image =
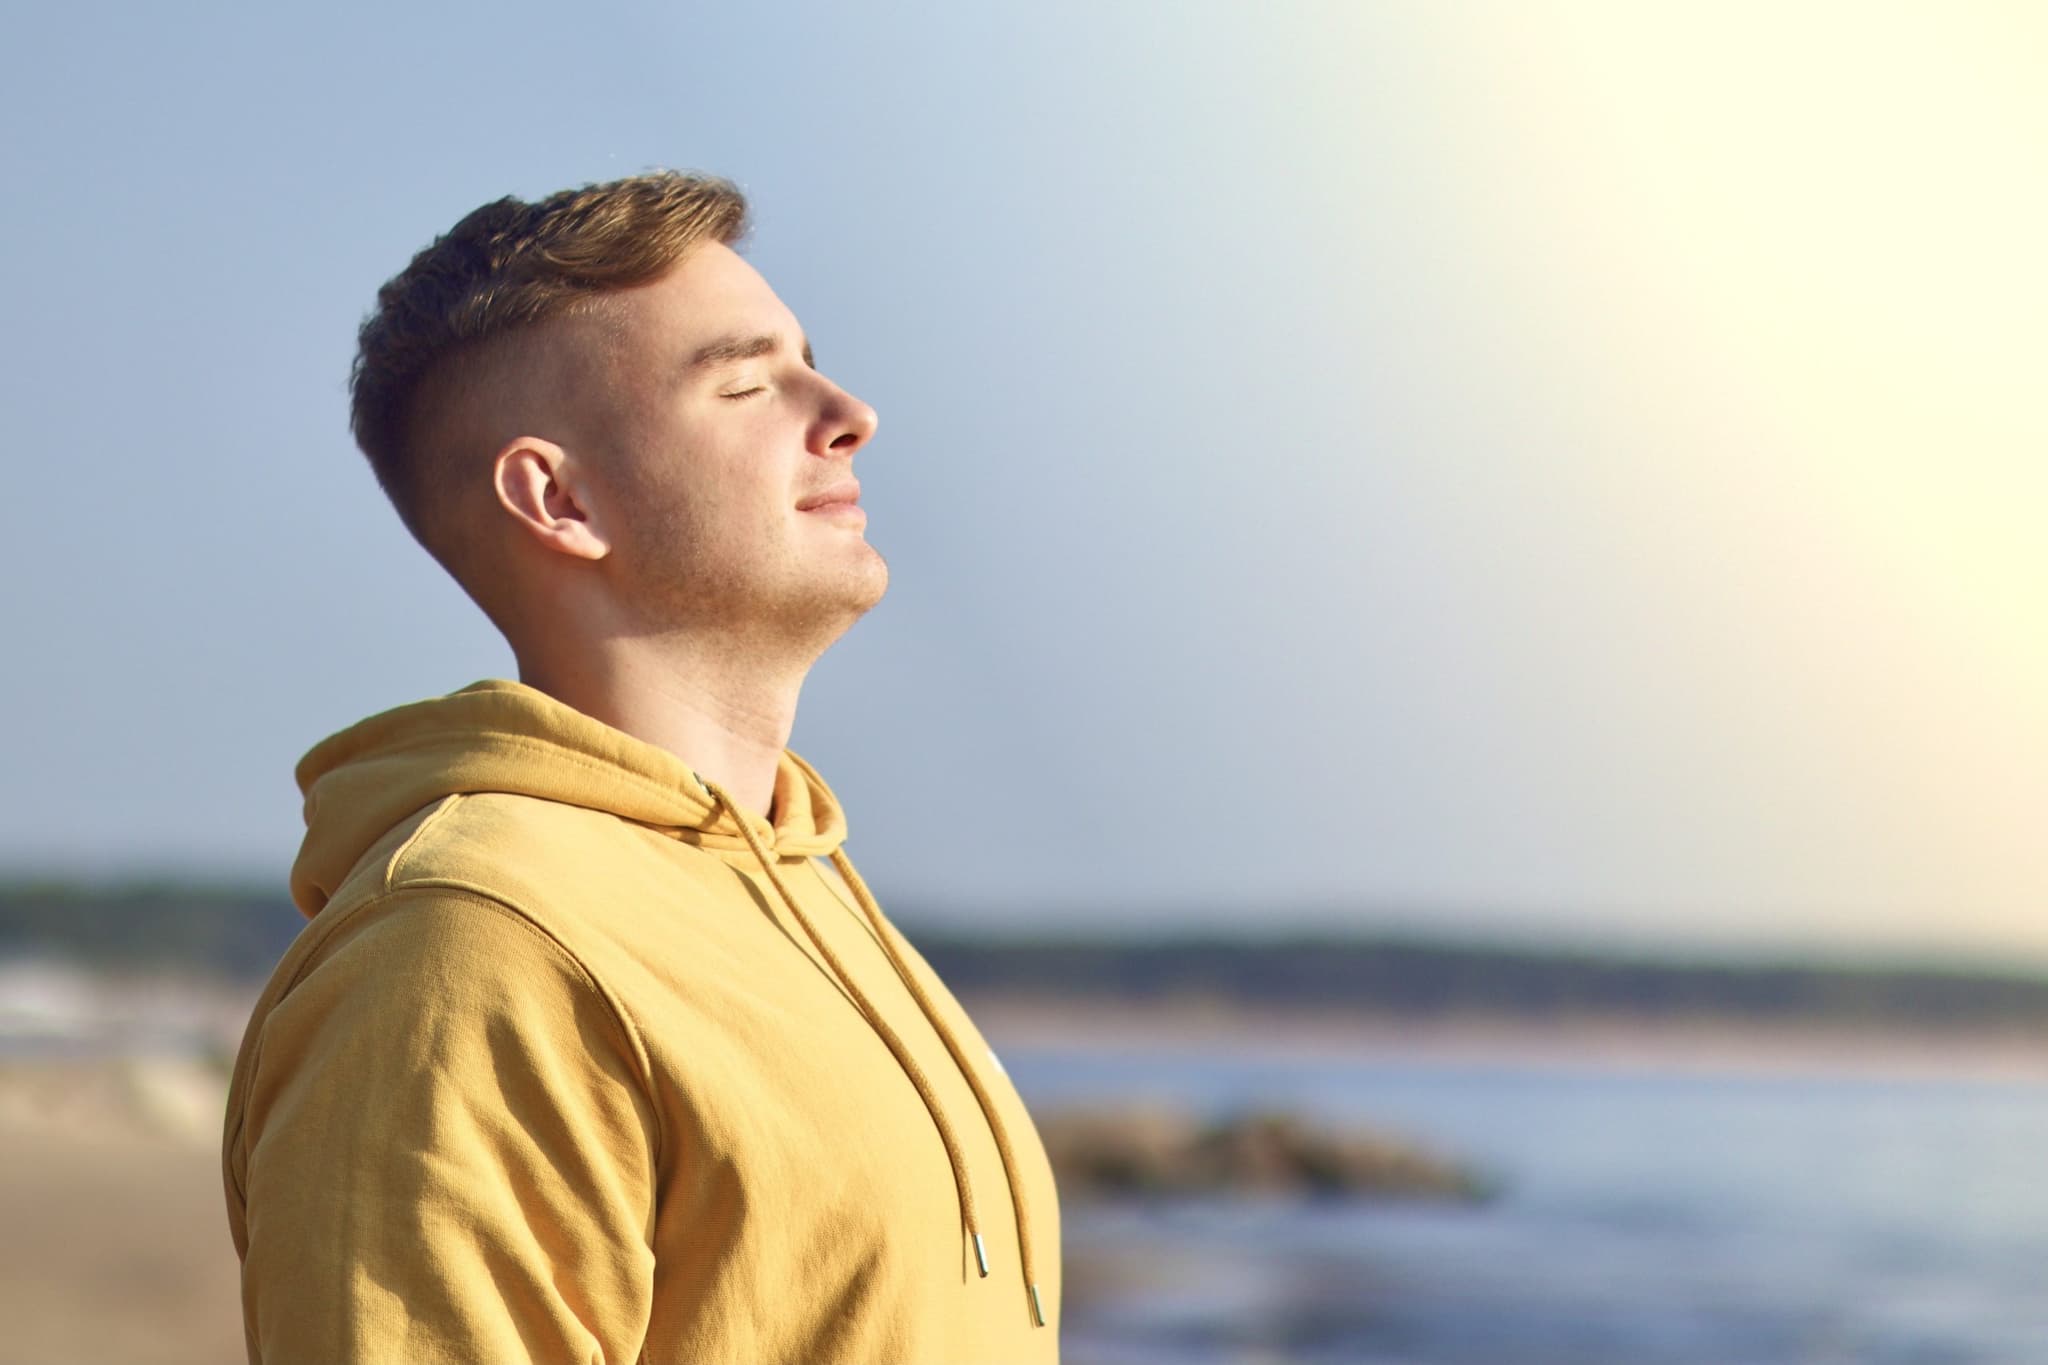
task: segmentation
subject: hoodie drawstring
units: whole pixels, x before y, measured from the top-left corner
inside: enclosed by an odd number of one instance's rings
[[[1030,1299],[1036,1326],[1046,1325],[1031,1249],[1028,1215],[1013,1148],[995,1105],[974,1067],[970,1066],[955,1035],[945,1024],[923,987],[907,967],[895,947],[880,908],[844,850],[835,848],[829,856],[856,896],[898,974],[949,1051],[976,1098],[998,1148],[1012,1202],[1022,1274]]]
[[[954,1173],[963,1223],[972,1242],[981,1277],[990,1274],[986,1253],[978,1225],[970,1176],[955,1133],[926,1076],[897,1033],[884,1020],[796,902],[738,805],[718,786],[704,780],[703,785],[731,815],[771,884],[919,1093],[934,1121]],[[1026,1211],[1012,1147],[998,1114],[975,1069],[968,1064],[958,1042],[896,950],[880,909],[844,851],[835,847],[830,856],[873,927],[886,956],[954,1060],[975,1097],[999,1151],[1012,1202],[1022,1272],[1035,1326],[1047,1325],[1033,1267]]]

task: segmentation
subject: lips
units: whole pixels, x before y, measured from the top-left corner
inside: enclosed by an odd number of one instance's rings
[[[848,482],[807,496],[796,505],[798,511],[809,511],[837,505],[857,505],[861,486],[856,482]]]

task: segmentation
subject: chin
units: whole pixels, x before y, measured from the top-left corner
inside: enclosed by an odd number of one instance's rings
[[[886,592],[890,574],[885,562],[877,552],[872,557],[872,562],[866,571],[852,578],[848,585],[848,599],[852,603],[857,614],[864,614],[880,602]]]
[[[813,590],[786,604],[786,618],[800,636],[836,638],[878,603],[886,591],[889,576],[886,564],[878,554],[871,554],[861,563],[843,568],[827,581],[814,583]]]

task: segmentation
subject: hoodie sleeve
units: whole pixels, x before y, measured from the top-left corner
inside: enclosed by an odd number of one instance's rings
[[[649,1315],[653,1260],[650,1244],[659,1135],[636,1039],[609,999],[569,952],[513,909],[479,896],[433,889],[396,891],[362,908],[334,931],[266,1021],[249,1082],[243,1143],[247,1221],[242,1292],[251,1361],[629,1361],[638,1358]]]

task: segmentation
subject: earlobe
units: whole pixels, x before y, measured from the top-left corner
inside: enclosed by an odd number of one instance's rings
[[[494,491],[501,508],[526,532],[552,551],[587,560],[602,559],[609,551],[609,543],[597,530],[572,457],[557,444],[539,438],[521,437],[507,444],[496,456],[493,468]]]

